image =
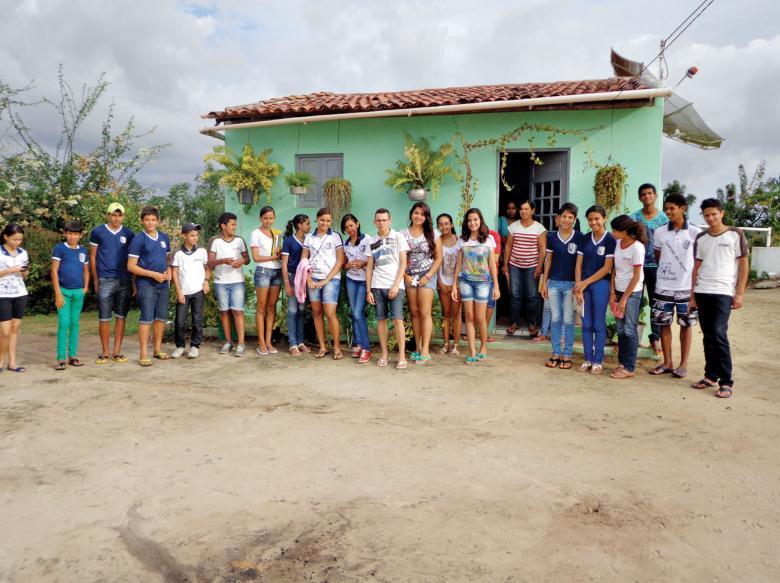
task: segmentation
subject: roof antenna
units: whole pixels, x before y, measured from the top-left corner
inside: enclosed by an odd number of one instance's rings
[[[660,40],[659,63],[659,74],[658,76],[659,80],[663,80],[667,78],[668,74],[668,69],[665,57],[666,40]]]

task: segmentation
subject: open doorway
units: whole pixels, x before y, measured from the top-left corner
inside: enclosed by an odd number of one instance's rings
[[[543,163],[535,164],[528,151],[508,151],[506,155],[506,164],[503,180],[500,179],[501,153],[498,154],[499,179],[498,198],[499,217],[506,215],[506,210],[510,202],[519,208],[520,204],[529,199],[533,201],[536,207],[536,220],[543,224],[547,230],[554,230],[554,215],[561,204],[568,201],[568,176],[569,154],[568,150],[546,150],[536,152],[536,157]],[[501,297],[496,307],[496,327],[503,327],[509,323],[510,309],[509,291],[505,278],[501,277]],[[498,225],[498,216],[495,224]]]

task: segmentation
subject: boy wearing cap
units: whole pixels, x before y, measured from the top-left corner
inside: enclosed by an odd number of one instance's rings
[[[84,301],[84,297],[89,285],[89,263],[87,251],[79,242],[84,230],[82,224],[76,220],[65,224],[64,229],[65,242],[57,243],[52,252],[51,277],[58,317],[57,338],[57,362],[54,370],[65,370],[66,363],[77,368],[83,365],[77,357],[80,317]]]
[[[157,230],[159,215],[157,208],[152,206],[145,206],[141,211],[141,220],[144,230],[134,238],[128,251],[128,271],[136,276],[137,294],[141,312],[138,332],[140,347],[139,364],[144,367],[151,367],[152,362],[148,355],[148,342],[151,330],[153,333],[153,354],[156,359],[168,360],[171,356],[162,350],[162,342],[165,324],[167,320],[169,287],[171,272],[168,265],[170,252],[170,241],[166,234]]]
[[[209,293],[209,282],[211,271],[208,265],[208,255],[205,249],[197,247],[201,225],[187,222],[182,228],[183,245],[181,249],[175,253],[172,263],[172,277],[176,292],[177,300],[175,322],[175,336],[176,348],[170,356],[176,360],[185,353],[185,339],[188,312],[191,312],[192,326],[188,358],[197,358],[203,334],[204,308],[205,294]]]
[[[132,275],[127,271],[128,249],[134,237],[134,232],[123,225],[125,210],[122,204],[114,202],[109,205],[107,211],[107,222],[93,229],[90,235],[89,261],[94,289],[98,297],[99,313],[99,334],[102,351],[96,360],[96,364],[105,364],[111,359],[115,362],[126,362],[127,358],[121,352],[126,318],[133,293]],[[113,351],[109,354],[109,344],[112,314],[115,318],[114,339]]]

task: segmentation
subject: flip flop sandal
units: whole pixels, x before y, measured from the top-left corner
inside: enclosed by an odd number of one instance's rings
[[[683,368],[677,368],[671,373],[674,378],[682,379],[687,377],[688,372],[687,369]]]
[[[418,352],[411,352],[408,359],[414,362],[420,359],[420,353]]]
[[[52,368],[56,371],[61,371],[66,369],[66,362],[64,361],[58,361],[54,367]]]
[[[101,365],[105,364],[109,362],[109,356],[105,355],[100,355],[96,358],[95,362],[96,364]]]
[[[396,369],[401,370],[403,370],[407,368],[407,362],[405,361],[399,361],[396,366]]]
[[[388,365],[388,361],[384,359],[380,358],[377,362],[377,366],[380,367],[387,367]]]
[[[592,369],[592,364],[588,362],[583,362],[578,370],[580,372],[588,372]]]
[[[439,352],[441,354],[447,354],[449,351],[449,345],[446,345],[442,347]]]
[[[170,359],[170,355],[168,353],[164,352],[160,351],[162,352],[155,353],[154,358],[161,360],[166,360]]]
[[[152,360],[147,358],[148,359],[139,359],[139,365],[142,367],[151,367],[152,365]]]
[[[334,352],[333,359],[334,360],[341,360],[345,357],[344,356],[343,352]]]
[[[460,354],[458,350],[458,349],[453,347],[450,351],[449,354],[454,355],[456,356]]]
[[[572,367],[572,360],[562,359],[559,368],[562,369],[571,369]]]
[[[275,347],[271,346],[269,346],[268,349],[267,348],[269,354],[277,354],[278,352],[278,351]]]
[[[302,343],[297,346],[299,350],[303,353],[310,353],[311,351],[311,349],[303,343]]]
[[[70,358],[68,361],[68,365],[75,367],[80,367],[84,365],[78,358]]]
[[[624,368],[620,369],[617,369],[609,375],[611,378],[620,380],[634,377],[635,375],[634,373],[629,371]]]
[[[319,350],[314,356],[319,359],[323,358],[330,352],[327,350]]]
[[[259,347],[256,348],[256,353],[261,356],[265,356],[270,354],[268,350],[263,350]]]
[[[422,365],[430,361],[431,361],[431,356],[427,356],[419,355],[421,356],[417,359],[416,364],[421,365]]]
[[[478,353],[477,352],[476,357],[479,360],[483,360],[488,358],[488,355],[483,353]]]
[[[470,357],[466,357],[464,364],[465,364],[469,366],[475,366],[479,361],[480,360],[476,357],[472,357],[468,356]]]
[[[560,362],[560,358],[552,358],[551,356],[545,364],[546,368],[557,368]]]
[[[725,386],[721,386],[715,394],[716,398],[730,398],[733,393],[732,387]]]
[[[672,374],[675,372],[674,369],[665,367],[664,365],[659,365],[647,372],[652,375],[657,376],[665,374]]]
[[[18,366],[14,368],[8,367],[7,370],[11,372],[21,373],[26,372],[27,368],[20,366]]]
[[[691,387],[695,389],[700,390],[716,387],[718,384],[706,378],[703,378],[697,382],[692,384]]]
[[[119,363],[124,363],[128,361],[128,359],[125,355],[121,354],[115,354],[114,356],[113,354],[111,358],[114,362]]]
[[[301,353],[300,349],[296,346],[292,346],[289,350],[290,354],[294,356],[299,356],[302,354]]]
[[[591,367],[590,374],[595,375],[602,375],[603,373],[603,365],[599,364],[593,364]]]

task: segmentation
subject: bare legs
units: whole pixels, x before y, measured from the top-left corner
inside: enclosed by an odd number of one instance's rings
[[[231,316],[232,314],[232,319],[235,323],[236,333],[238,340],[238,344],[244,344],[245,338],[245,330],[244,315],[243,311],[233,310],[220,312],[220,317],[225,337],[227,343],[232,343],[232,337]]]
[[[162,352],[162,342],[165,325],[164,321],[155,320],[152,324],[139,324],[139,328],[138,332],[139,338],[139,349],[140,347],[139,357],[141,361],[148,360],[148,343],[151,331],[153,343],[153,355]]]
[[[381,359],[387,361],[389,357],[388,350],[388,320],[377,320],[377,329],[380,342],[381,352]],[[398,348],[399,362],[405,362],[405,333],[403,320],[393,320],[394,330]]]
[[[470,355],[473,359],[477,356],[476,343],[476,333],[478,328],[480,339],[480,346],[479,353],[487,355],[487,329],[486,312],[487,308],[486,303],[478,303],[471,301],[463,302],[463,307],[465,311],[466,327],[468,343]]]
[[[266,288],[256,288],[257,305],[256,314],[256,324],[259,348],[264,352],[268,351],[272,346],[272,336],[276,315],[276,305],[280,292],[280,286],[273,286]]]
[[[674,368],[674,364],[672,346],[672,328],[670,324],[669,326],[661,326],[661,341],[664,358],[663,367],[671,369]],[[687,369],[690,350],[692,342],[692,338],[693,334],[691,326],[680,326],[680,333],[681,357],[679,369]]]
[[[113,352],[109,353],[109,348],[111,325],[111,321],[100,321],[98,326],[99,330],[99,334],[102,350],[102,355],[106,356],[113,355],[117,355],[121,354],[121,349],[124,335],[126,319],[124,318],[116,317],[114,327],[114,337]]]
[[[17,348],[18,336],[21,324],[21,319],[14,319],[0,322],[0,369],[4,362],[8,368],[12,369],[17,368],[16,356]]]
[[[422,357],[426,357],[430,356],[430,342],[433,328],[432,315],[432,307],[434,296],[434,290],[429,288],[408,288],[406,292],[409,302],[413,331],[416,343],[416,348]]]
[[[328,319],[328,328],[332,339],[334,351],[334,357],[338,357],[342,352],[339,337],[340,332],[338,319],[336,313],[337,305],[333,304],[323,304],[320,302],[311,301],[311,305],[312,313],[319,345],[320,353],[327,351],[327,343],[325,333],[325,325],[324,318]]]

